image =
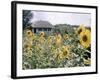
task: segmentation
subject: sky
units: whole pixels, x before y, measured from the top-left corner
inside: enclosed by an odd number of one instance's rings
[[[32,22],[39,20],[49,21],[50,23],[54,25],[57,24],[66,24],[77,25],[81,25],[82,24],[86,26],[90,26],[91,22],[91,14],[88,14],[84,13],[86,14],[82,13],[73,13],[69,12],[71,13],[67,12],[65,13],[61,12],[63,13],[59,12],[50,12],[36,11],[32,11],[32,13],[34,16],[31,21]]]

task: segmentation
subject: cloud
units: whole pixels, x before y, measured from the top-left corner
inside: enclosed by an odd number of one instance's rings
[[[86,26],[90,26],[91,24],[91,14],[87,14],[77,13],[69,13],[65,12],[67,13],[55,12],[44,12],[40,11],[42,12],[38,11],[32,11],[33,15],[34,13],[34,18],[30,21],[33,22],[39,20],[43,20],[48,21],[52,24],[54,25],[57,24],[66,24],[77,25],[84,24]]]

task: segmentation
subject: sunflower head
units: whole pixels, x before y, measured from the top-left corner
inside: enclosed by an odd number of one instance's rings
[[[39,39],[39,41],[40,43],[44,43],[46,41],[45,37],[41,36]]]
[[[62,38],[60,34],[58,34],[57,38],[60,39]]]
[[[77,34],[82,34],[80,33],[85,31],[85,29],[84,25],[80,25],[77,30]]]
[[[26,30],[26,36],[29,37],[33,36],[33,34],[31,30]]]
[[[55,40],[55,37],[53,36],[49,36],[47,40],[48,42],[49,43],[53,43],[51,42]]]
[[[63,37],[65,40],[69,38],[68,34],[65,34]]]
[[[59,33],[56,37],[56,44],[59,45],[60,45],[62,41],[62,37]]]
[[[91,59],[89,58],[87,59],[83,59],[84,64],[87,65],[91,65]]]
[[[50,36],[49,35],[48,40],[52,40],[53,38],[53,36]]]
[[[40,32],[40,36],[43,37],[45,36],[45,33],[44,32]]]
[[[59,55],[59,57],[60,59],[69,58],[69,50],[67,46],[62,46],[62,49]]]
[[[86,29],[85,31],[80,34],[80,42],[83,47],[88,48],[90,46],[91,42],[91,34],[90,30]]]
[[[30,50],[32,47],[33,46],[29,43],[27,43],[23,45],[23,48],[26,50]]]

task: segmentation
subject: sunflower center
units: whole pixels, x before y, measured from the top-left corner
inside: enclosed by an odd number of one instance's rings
[[[44,36],[44,34],[42,33],[39,35]]]
[[[27,33],[30,34],[30,32]]]
[[[81,28],[78,32],[79,35],[82,31],[82,30]]]
[[[66,51],[64,51],[63,54],[65,56],[69,53]]]
[[[43,33],[40,34],[43,35]]]
[[[84,42],[88,41],[87,40],[87,36],[85,34],[82,39],[83,39]]]
[[[60,39],[60,37],[57,38]]]
[[[25,45],[25,48],[29,47],[27,46],[29,45]]]

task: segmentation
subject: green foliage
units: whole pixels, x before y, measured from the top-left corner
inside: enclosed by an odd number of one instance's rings
[[[67,25],[62,26],[64,25],[58,25],[58,26],[56,25],[54,30],[52,34],[45,34],[45,35],[41,40],[41,36],[39,34],[35,34],[33,33],[34,35],[30,37],[34,37],[34,39],[32,41],[32,46],[28,48],[31,48],[27,50],[25,49],[27,48],[23,47],[23,63],[22,65],[23,69],[36,69],[53,68],[70,67],[76,67],[81,66],[79,67],[89,66],[91,65],[89,61],[87,60],[90,58],[86,53],[86,52],[90,54],[91,52],[82,46],[79,41],[79,37],[77,33],[76,35],[76,29],[73,29],[75,28],[68,25],[66,26],[68,27],[64,27]],[[69,54],[68,56],[66,55],[64,56],[61,56],[63,58],[58,57],[61,55],[60,54],[64,53],[63,49],[61,48],[64,46],[68,46],[69,48],[68,50]],[[61,36],[61,42],[60,46],[56,45],[57,34],[54,33],[59,33]],[[28,38],[28,40],[30,39],[26,36],[25,37],[25,33],[23,33],[24,37],[23,35],[23,44],[25,43],[29,44],[27,43],[27,39],[25,41],[24,38],[27,38]],[[62,36],[66,35],[67,33],[68,37],[67,39],[63,39],[65,38]],[[50,35],[51,36],[55,37],[53,39],[51,38],[50,40],[53,40],[50,42],[49,39]],[[88,62],[87,63],[83,60],[86,59]],[[87,59],[85,58],[86,56],[87,58]],[[67,57],[64,57],[66,56],[67,56]],[[26,55],[27,54],[29,55]]]
[[[27,26],[31,26],[30,20],[33,18],[33,15],[30,10],[23,10],[23,28],[24,30]]]

